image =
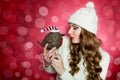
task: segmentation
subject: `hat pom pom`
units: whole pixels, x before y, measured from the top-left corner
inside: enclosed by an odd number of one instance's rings
[[[86,5],[87,8],[94,8],[94,3],[92,2],[88,2]]]

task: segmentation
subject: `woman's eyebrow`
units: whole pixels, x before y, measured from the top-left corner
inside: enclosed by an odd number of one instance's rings
[[[74,25],[72,26],[74,27],[78,27],[80,26]]]

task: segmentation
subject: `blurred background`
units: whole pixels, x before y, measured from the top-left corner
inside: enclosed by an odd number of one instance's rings
[[[49,74],[43,70],[43,60],[42,47],[36,43],[37,40],[41,41],[48,32],[40,33],[40,29],[53,25],[59,26],[58,27],[61,33],[68,35],[67,32],[69,28],[69,26],[67,22],[67,20],[72,13],[81,7],[85,7],[86,2],[91,1],[95,2],[95,8],[97,12],[97,14],[99,18],[99,23],[97,35],[102,41],[102,47],[110,54],[111,58],[106,80],[120,80],[120,4],[120,0],[0,0],[0,80],[55,80],[55,78],[56,74]]]

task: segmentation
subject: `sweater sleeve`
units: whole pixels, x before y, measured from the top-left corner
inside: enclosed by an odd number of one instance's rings
[[[61,80],[75,80],[73,76],[66,70],[63,74],[63,75],[60,76]]]
[[[108,53],[102,50],[101,52],[102,56],[102,60],[100,64],[102,68],[102,71],[100,75],[101,76],[103,80],[106,80],[107,73],[110,61],[110,57]]]
[[[61,76],[58,77],[62,80],[75,80],[75,78],[69,73],[68,66],[69,66],[68,63],[68,59],[69,55],[68,57],[69,51],[69,38],[64,36],[63,38],[64,38],[63,44],[63,48],[62,46],[60,50],[59,52],[60,52],[63,59],[64,66],[66,70],[65,71]]]

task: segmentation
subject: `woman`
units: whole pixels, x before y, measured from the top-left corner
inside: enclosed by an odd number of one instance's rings
[[[61,47],[57,50],[54,47],[53,49],[48,51],[47,48],[46,50],[48,44],[47,43],[44,49],[44,67],[46,71],[50,73],[54,73],[57,72],[57,75],[56,80],[105,80],[109,64],[110,58],[110,57],[107,52],[104,51],[100,46],[100,41],[96,36],[97,26],[98,18],[95,11],[94,6],[95,5],[91,2],[88,2],[86,6],[86,8],[81,8],[71,15],[69,19],[68,18],[68,22],[70,26],[68,33],[70,35],[71,39],[69,42],[69,38],[65,37],[63,37],[63,43]]]

